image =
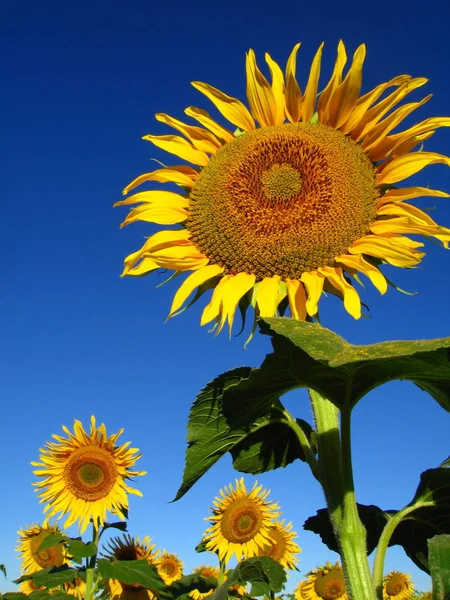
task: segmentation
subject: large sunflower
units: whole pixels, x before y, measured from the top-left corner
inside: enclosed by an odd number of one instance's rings
[[[128,448],[129,443],[119,446],[115,445],[123,430],[108,437],[104,423],[97,427],[95,419],[92,415],[90,433],[85,432],[80,421],[75,420],[73,434],[63,425],[67,438],[56,435],[52,435],[57,442],[47,442],[46,447],[40,450],[41,463],[36,462],[30,463],[40,468],[33,473],[43,479],[35,484],[42,502],[46,504],[44,511],[49,517],[55,515],[61,516],[68,514],[64,527],[68,527],[78,521],[82,534],[91,519],[99,527],[106,519],[107,511],[111,511],[124,520],[128,502],[127,494],[143,495],[138,491],[128,486],[126,480],[139,475],[144,475],[145,471],[132,471],[131,469],[140,456],[137,449]]]
[[[284,521],[274,521],[269,528],[269,538],[260,549],[258,555],[266,555],[271,557],[280,563],[287,569],[294,569],[299,560],[297,556],[302,550],[293,540],[297,537],[296,533],[292,531],[292,522],[284,525]]]
[[[427,78],[400,75],[361,95],[362,69],[366,51],[364,44],[357,48],[345,77],[346,51],[341,40],[332,76],[318,95],[323,43],[315,55],[303,93],[296,80],[297,43],[288,58],[285,74],[267,53],[265,57],[271,74],[270,83],[257,67],[254,51],[248,51],[246,62],[248,109],[242,102],[205,83],[193,82],[193,86],[206,96],[235,128],[234,132],[213,120],[205,110],[190,106],[184,112],[202,126],[188,125],[163,113],[156,114],[157,120],[179,131],[184,137],[173,135],[146,135],[144,139],[194,165],[165,166],[135,178],[124,190],[125,195],[144,182],[173,183],[183,189],[180,193],[156,190],[138,192],[115,205],[139,205],[131,210],[121,226],[137,221],[179,226],[175,229],[164,229],[149,237],[143,247],[126,258],[123,275],[145,275],[160,268],[189,274],[175,294],[169,316],[180,312],[194,291],[194,301],[209,289],[214,289],[211,300],[202,313],[201,325],[213,322],[218,334],[227,321],[230,331],[238,305],[242,313],[251,305],[259,316],[270,317],[289,309],[293,318],[300,319],[317,315],[319,298],[325,290],[341,298],[347,311],[357,319],[361,314],[361,301],[354,285],[363,273],[383,295],[389,283],[378,267],[385,263],[399,267],[413,267],[421,261],[423,244],[406,236],[413,233],[437,239],[447,246],[450,230],[440,226],[426,213],[405,201],[424,196],[449,197],[446,192],[420,187],[399,187],[400,183],[432,163],[450,164],[448,156],[422,150],[422,143],[433,135],[437,128],[450,125],[450,117],[432,117],[402,131],[392,132],[405,119],[432,96],[396,107],[411,92],[427,83]]]
[[[383,587],[383,596],[384,600],[407,600],[413,596],[414,590],[414,585],[409,575],[401,573],[402,572],[393,571],[384,578]]]
[[[122,538],[116,537],[111,539],[108,543],[109,547],[106,547],[107,552],[102,555],[109,560],[138,560],[145,559],[150,564],[156,565],[156,560],[158,552],[154,550],[155,546],[152,542],[151,538],[147,536],[141,540],[137,537],[133,537],[126,533]],[[108,596],[114,600],[153,600],[155,596],[152,591],[142,587],[138,584],[127,584],[115,579],[108,579],[106,588]]]
[[[325,566],[314,570],[308,574],[307,579],[299,584],[296,594],[297,600],[348,600],[345,584],[344,576],[342,567],[337,564],[333,565],[327,562]]]
[[[47,536],[61,534],[61,539],[63,535],[61,531],[56,525],[47,524],[43,526],[36,524],[18,530],[18,545],[15,550],[20,553],[19,557],[21,561],[21,570],[28,574],[34,573],[43,569],[51,567],[60,567],[67,562],[67,552],[64,544],[60,543],[43,550],[38,550]],[[30,591],[23,593],[32,593]]]
[[[213,578],[218,579],[220,574],[219,569],[215,567],[208,565],[201,565],[195,568],[194,568],[193,572],[198,574],[205,578]],[[214,590],[207,592],[203,593],[198,590],[193,590],[187,595],[195,600],[202,600],[212,594]]]
[[[175,553],[168,553],[165,549],[157,558],[155,562],[159,574],[166,584],[169,585],[183,576],[183,570],[184,564]]]
[[[213,516],[205,519],[211,521],[213,525],[203,534],[207,549],[213,552],[218,552],[219,558],[227,562],[234,554],[238,561],[243,557],[247,558],[258,556],[261,549],[271,541],[270,533],[273,519],[280,515],[278,503],[266,500],[269,492],[255,482],[251,491],[247,492],[243,477],[236,484],[235,489],[231,483],[228,488],[220,491],[221,497],[217,497],[214,502]]]

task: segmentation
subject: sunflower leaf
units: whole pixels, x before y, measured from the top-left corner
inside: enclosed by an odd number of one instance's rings
[[[238,406],[240,414],[256,404],[266,403],[268,394],[279,394],[296,387],[308,387],[314,389],[329,399],[340,409],[345,401],[353,406],[372,389],[388,381],[405,379],[413,382],[421,389],[428,392],[446,411],[450,412],[450,362],[449,358],[450,338],[412,341],[394,341],[362,346],[351,345],[335,333],[317,324],[285,318],[260,319],[261,332],[272,337],[274,352],[266,357],[260,369],[256,371],[252,381],[245,391],[238,386],[233,390],[235,410]]]
[[[69,538],[63,534],[59,533],[60,534],[50,534],[43,538],[43,540],[36,550],[37,553],[41,552],[57,545],[61,543],[68,542]]]
[[[227,600],[228,596],[228,590],[232,585],[249,583],[256,584],[263,584],[262,589],[274,592],[280,592],[283,588],[286,581],[286,574],[282,566],[276,561],[270,557],[265,556],[246,559],[240,562],[233,570],[228,573],[227,579],[210,597],[211,600]]]
[[[188,594],[194,590],[196,590],[203,594],[206,594],[212,590],[216,589],[218,585],[218,580],[214,577],[208,577],[206,578],[196,573],[183,577],[170,585],[159,591],[159,597],[169,600],[170,599],[175,599]]]
[[[450,535],[438,535],[428,540],[429,557],[430,573],[432,578],[433,588],[433,597],[436,600],[447,600],[450,596]]]
[[[69,551],[71,555],[74,559],[79,559],[88,557],[92,556],[97,553],[97,545],[93,542],[85,543],[80,539],[73,539],[69,538],[67,541]]]
[[[23,593],[19,592],[8,592],[0,596],[2,599],[11,600],[28,600],[29,596]]]
[[[123,583],[128,584],[138,584],[147,589],[158,591],[166,587],[164,582],[158,573],[156,566],[148,563],[146,559],[134,560],[114,560],[110,561],[105,559],[99,559],[97,562],[98,570],[104,579],[117,579]]]
[[[4,564],[0,564],[0,571],[5,575],[3,576],[7,577],[7,572],[6,568]]]
[[[236,469],[246,472],[258,473],[281,466],[285,466],[297,458],[304,460],[303,451],[297,438],[293,434],[289,420],[284,413],[284,409],[277,397],[269,394],[267,403],[256,406],[236,424],[232,422],[235,418],[232,409],[225,400],[229,391],[235,387],[246,388],[251,381],[255,370],[248,367],[241,367],[222,374],[206,386],[198,396],[191,409],[188,424],[186,460],[182,484],[174,500],[181,498],[200,477],[227,452],[231,451]],[[258,433],[264,428],[264,433]]]
[[[34,574],[33,575],[33,581],[38,586],[42,586],[46,588],[54,588],[71,581],[77,576],[77,570],[64,565],[64,566],[56,568],[44,569]]]
[[[124,532],[128,531],[127,530],[127,523],[123,521],[117,521],[119,522],[108,523],[104,523],[102,530],[102,532],[109,528],[113,528],[118,529]]]

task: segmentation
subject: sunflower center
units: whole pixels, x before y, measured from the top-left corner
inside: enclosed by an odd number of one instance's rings
[[[397,595],[406,589],[406,583],[403,577],[398,577],[394,576],[387,582],[385,590],[388,596],[395,596]]]
[[[222,147],[202,170],[190,194],[190,210],[187,225],[192,241],[211,263],[223,266],[226,273],[235,274],[241,272],[254,273],[258,279],[277,275],[298,280],[303,272],[334,264],[334,257],[345,252],[354,241],[368,233],[368,226],[376,215],[376,201],[379,196],[375,169],[360,146],[336,130],[324,124],[287,124],[257,129],[236,138]]]
[[[263,520],[261,510],[251,501],[246,498],[242,498],[232,502],[228,508],[224,512],[220,524],[222,535],[228,542],[235,543],[244,543],[254,538],[260,530]]]
[[[172,575],[174,574],[176,569],[175,565],[171,562],[167,562],[163,564],[162,568],[167,575]]]
[[[65,466],[64,473],[65,482],[68,488],[76,498],[91,502],[99,500],[107,496],[115,485],[117,477],[117,469],[112,455],[106,450],[97,446],[92,445],[90,446],[85,446],[74,451],[68,459]]]
[[[318,596],[326,600],[337,600],[346,593],[344,578],[342,571],[334,569],[327,573],[317,577],[315,584],[315,590]]]
[[[45,538],[46,538],[51,534],[47,531],[41,531],[40,533],[32,538],[30,542],[30,547],[34,560],[38,563],[41,568],[46,568],[52,566],[61,567],[64,562],[64,549],[63,544],[58,544],[49,548],[39,551],[39,548],[42,544]]]

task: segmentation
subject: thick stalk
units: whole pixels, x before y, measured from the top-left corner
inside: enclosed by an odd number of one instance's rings
[[[97,586],[97,580],[94,581],[95,577],[95,569],[97,556],[97,552],[87,560],[86,579],[86,585],[85,600],[91,600],[95,595],[96,590]],[[98,542],[101,534],[100,534],[98,529],[94,523],[92,523],[93,530],[92,537],[92,541],[98,548]]]
[[[86,571],[86,585],[85,600],[92,600],[94,591],[94,576],[95,572],[93,568],[88,568]]]

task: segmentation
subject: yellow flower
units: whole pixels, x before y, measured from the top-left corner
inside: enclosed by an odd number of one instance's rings
[[[75,596],[79,600],[83,600],[85,596],[86,590],[86,584],[82,580],[75,577],[73,581],[64,583],[63,586],[64,592],[69,595]]]
[[[118,560],[138,560],[145,559],[150,564],[156,565],[157,554],[154,550],[155,546],[152,542],[151,538],[147,536],[141,540],[137,537],[133,537],[126,533],[122,539],[118,537],[112,538],[108,543],[107,553],[102,555],[106,558]],[[127,584],[115,579],[109,579],[106,586],[108,594],[113,600],[152,600],[156,598],[153,592],[137,584]]]
[[[137,449],[128,449],[128,443],[121,446],[116,445],[118,437],[122,434],[122,430],[108,437],[104,423],[97,427],[95,419],[92,415],[90,434],[85,432],[80,421],[75,420],[73,434],[63,425],[67,438],[56,435],[52,435],[57,442],[47,442],[46,447],[40,450],[40,463],[36,462],[30,463],[40,468],[33,473],[43,479],[35,484],[42,503],[46,504],[44,511],[48,517],[58,515],[57,519],[68,514],[64,527],[68,527],[78,521],[82,534],[91,519],[97,527],[104,524],[108,510],[125,520],[124,510],[128,508],[127,494],[143,495],[140,492],[128,486],[126,480],[138,475],[145,475],[143,471],[130,471],[141,454],[136,455]]]
[[[140,249],[126,257],[123,275],[142,276],[161,268],[189,274],[176,293],[170,311],[170,317],[183,310],[192,292],[195,300],[209,289],[213,289],[212,299],[202,312],[201,325],[213,322],[217,334],[227,322],[230,332],[237,307],[244,312],[251,305],[261,317],[271,317],[289,308],[292,318],[303,319],[316,315],[322,292],[329,292],[342,299],[346,310],[355,318],[361,317],[361,300],[353,284],[363,273],[383,295],[389,284],[379,268],[382,263],[405,268],[417,265],[423,257],[422,244],[407,237],[416,234],[438,239],[447,247],[450,237],[450,229],[440,226],[426,213],[405,201],[423,196],[450,197],[444,192],[423,187],[398,187],[400,183],[432,163],[450,164],[450,157],[422,150],[422,145],[438,128],[450,125],[450,117],[431,117],[403,131],[391,133],[406,117],[429,100],[430,95],[420,101],[396,106],[411,92],[427,83],[427,78],[399,75],[360,96],[365,45],[359,46],[345,75],[346,51],[341,40],[332,76],[318,95],[322,45],[316,53],[303,93],[296,80],[297,43],[290,55],[284,73],[267,53],[265,58],[272,77],[270,83],[257,67],[254,51],[249,51],[246,61],[248,109],[242,102],[205,83],[193,82],[193,86],[207,97],[236,132],[216,123],[205,110],[191,106],[184,111],[201,126],[188,125],[161,112],[155,118],[184,135],[144,136],[152,144],[194,165],[166,166],[140,176],[125,188],[124,195],[145,182],[174,183],[183,191],[146,190],[133,194],[115,205],[134,205],[121,226],[140,221],[179,227],[161,230],[149,237]]]
[[[201,575],[202,577],[207,578],[213,577],[218,579],[220,573],[218,568],[208,565],[202,565],[194,569],[193,572]],[[206,593],[202,593],[197,590],[194,590],[187,595],[195,600],[202,600],[212,594],[214,590]]]
[[[308,576],[307,580],[300,583],[295,593],[297,600],[349,600],[346,591],[343,571],[342,567],[337,564],[333,565],[327,562],[325,566],[321,568],[313,570]]]
[[[33,573],[49,567],[61,567],[67,560],[67,555],[65,545],[61,543],[43,550],[38,550],[47,536],[60,534],[63,537],[61,530],[55,525],[47,524],[43,526],[37,524],[33,524],[18,531],[18,545],[15,550],[20,553],[21,565],[21,570],[27,574]],[[32,592],[23,592],[27,594]],[[28,589],[28,586],[23,586]]]
[[[231,483],[228,488],[220,491],[221,497],[214,500],[213,516],[205,519],[214,523],[203,535],[207,549],[213,552],[218,551],[219,558],[227,562],[234,554],[238,561],[243,557],[248,558],[257,556],[260,550],[271,541],[270,533],[273,519],[280,516],[278,503],[266,500],[270,491],[265,490],[255,482],[251,491],[247,492],[243,477],[236,484],[235,490]]]
[[[164,550],[158,557],[155,562],[159,574],[166,584],[169,585],[183,576],[183,562],[174,554],[169,553]]]
[[[282,565],[287,569],[294,569],[299,560],[296,555],[301,552],[301,548],[293,541],[297,536],[296,532],[292,532],[292,522],[284,525],[284,521],[276,521],[270,526],[269,533],[269,539],[259,551],[258,556],[266,555],[271,557]]]
[[[383,596],[384,600],[407,600],[413,596],[414,590],[414,586],[409,575],[401,573],[402,572],[393,571],[384,578],[383,587]]]
[[[37,586],[34,582],[33,580],[27,580],[19,584],[19,586],[18,590],[22,593],[28,595],[32,594],[32,593],[37,591],[44,590],[44,586]]]

